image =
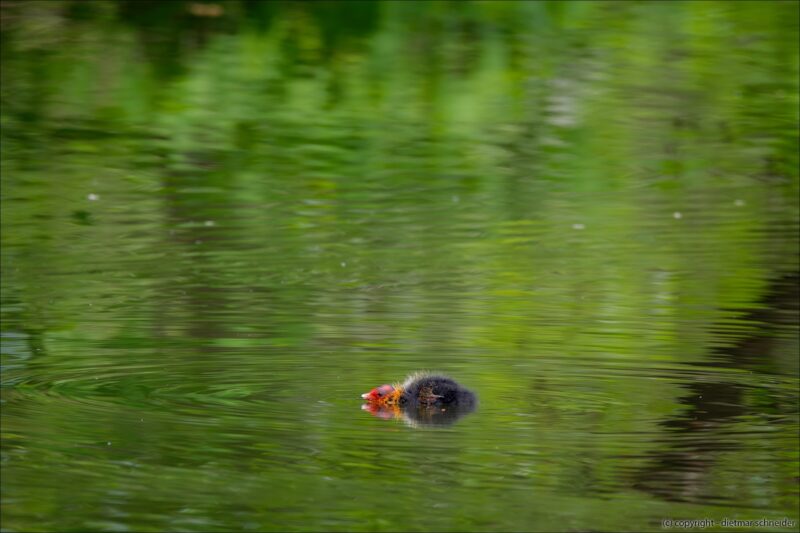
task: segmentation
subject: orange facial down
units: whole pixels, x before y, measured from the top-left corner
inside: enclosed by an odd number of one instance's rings
[[[391,406],[399,404],[399,399],[403,390],[392,385],[385,384],[375,388],[369,392],[361,395],[361,397],[371,404],[378,406]]]

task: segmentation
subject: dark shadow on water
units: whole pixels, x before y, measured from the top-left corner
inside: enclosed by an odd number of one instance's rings
[[[686,394],[679,400],[685,407],[680,414],[660,422],[670,437],[669,443],[662,449],[652,454],[650,462],[634,474],[634,487],[668,501],[698,502],[702,500],[710,481],[711,469],[722,452],[738,449],[741,445],[732,440],[726,430],[740,417],[750,414],[757,414],[748,400],[748,388],[739,384],[723,381],[709,382],[705,381],[688,385]],[[740,369],[768,375],[776,372],[773,355],[777,337],[776,330],[795,323],[798,310],[798,283],[800,276],[796,273],[778,279],[772,285],[758,308],[747,313],[743,320],[759,325],[758,329],[732,346],[715,349],[712,354],[715,366]],[[775,393],[765,389],[758,394],[767,396],[766,405],[760,405],[757,412],[780,413],[787,410]]]

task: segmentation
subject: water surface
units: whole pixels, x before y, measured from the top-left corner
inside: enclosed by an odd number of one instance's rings
[[[361,531],[560,531],[661,530],[662,519],[800,519],[798,416],[798,4],[793,2],[581,3],[266,3],[22,2],[2,6],[2,528],[7,531]],[[423,368],[448,373],[479,394],[478,409],[444,427],[372,416],[361,408],[360,393]]]

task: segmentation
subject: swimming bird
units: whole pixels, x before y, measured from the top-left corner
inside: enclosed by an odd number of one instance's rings
[[[397,384],[385,384],[375,388],[361,395],[372,407],[398,407],[404,409],[427,407],[456,407],[469,408],[473,407],[476,401],[475,394],[452,379],[442,375],[424,372],[411,374],[404,382]]]

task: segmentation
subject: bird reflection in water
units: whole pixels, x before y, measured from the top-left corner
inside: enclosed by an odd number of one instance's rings
[[[384,419],[399,419],[411,427],[438,427],[448,426],[458,421],[459,419],[475,410],[475,405],[446,407],[435,407],[431,406],[414,409],[406,409],[395,406],[391,407],[382,406],[366,403],[361,406],[361,408],[376,417]]]

